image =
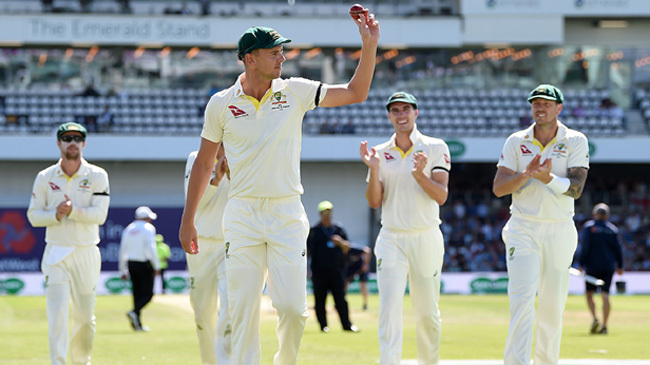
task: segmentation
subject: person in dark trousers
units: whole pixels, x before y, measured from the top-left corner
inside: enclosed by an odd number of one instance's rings
[[[315,300],[315,310],[321,329],[325,333],[329,332],[325,308],[327,293],[331,292],[344,330],[358,333],[358,328],[350,322],[347,302],[345,298],[346,266],[346,255],[350,246],[345,230],[339,225],[332,221],[332,203],[328,201],[323,201],[318,204],[318,211],[321,218],[320,222],[311,228],[307,240],[307,245],[311,260],[312,281]]]
[[[604,203],[599,203],[593,209],[593,219],[585,223],[581,237],[581,251],[579,263],[581,268],[587,274],[603,280],[605,283],[600,289],[603,305],[603,321],[601,326],[598,320],[593,296],[599,287],[586,282],[586,298],[593,320],[590,331],[593,334],[608,334],[607,325],[611,307],[609,297],[609,290],[614,272],[622,276],[623,270],[622,247],[617,227],[608,221],[609,215],[609,207]]]
[[[160,273],[160,262],[156,246],[156,230],[151,222],[157,218],[157,214],[148,207],[142,206],[135,210],[135,220],[124,229],[122,233],[119,255],[119,269],[122,274],[122,279],[126,280],[129,275],[132,283],[134,309],[126,313],[132,327],[136,331],[149,331],[148,327],[143,325],[141,321],[141,311],[153,298],[154,277]]]

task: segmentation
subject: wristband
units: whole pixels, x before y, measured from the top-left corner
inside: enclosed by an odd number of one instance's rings
[[[546,184],[547,187],[557,194],[562,194],[566,192],[569,188],[571,184],[571,182],[569,178],[563,177],[559,177],[551,173],[552,178],[550,182]]]

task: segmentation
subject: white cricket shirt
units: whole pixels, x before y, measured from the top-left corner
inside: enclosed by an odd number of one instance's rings
[[[45,243],[53,246],[49,251],[49,257],[44,258],[47,264],[53,265],[62,260],[78,246],[96,245],[100,242],[99,227],[106,220],[110,201],[108,176],[105,170],[88,162],[82,158],[80,167],[74,176],[68,177],[61,168],[61,161],[39,172],[35,180],[27,213],[28,220],[35,227],[46,227]],[[65,194],[69,197],[72,203],[72,210],[69,216],[63,218],[58,222],[56,218],[56,209],[59,204],[65,201]]]
[[[423,135],[419,132],[416,125],[410,136],[413,145],[409,151],[404,152],[395,145],[396,134],[392,136],[390,140],[374,147],[380,157],[379,179],[383,184],[384,195],[382,204],[381,223],[384,228],[401,231],[430,229],[441,224],[439,213],[439,205],[435,200],[430,198],[411,174],[414,164],[413,154],[417,152],[425,152],[427,156],[427,164],[424,171],[430,173],[437,169],[449,171],[451,167],[448,146],[443,140]]]
[[[219,241],[224,241],[223,224],[223,218],[226,205],[228,201],[228,194],[230,187],[230,182],[226,174],[219,182],[218,186],[208,184],[199,202],[195,216],[195,225],[199,236],[213,239]],[[193,151],[188,157],[185,170],[185,195],[187,196],[188,187],[191,170],[197,155],[197,151]],[[214,170],[212,177],[217,173]]]
[[[156,247],[156,229],[152,224],[142,220],[135,220],[126,227],[122,233],[119,255],[119,268],[122,273],[128,273],[127,261],[150,262],[155,270],[159,270],[160,266],[158,254]]]
[[[540,164],[548,158],[552,160],[552,173],[560,177],[567,177],[568,169],[574,167],[580,167],[589,168],[589,148],[586,136],[579,132],[568,128],[558,121],[558,129],[555,138],[544,147],[534,137],[534,124],[524,130],[516,132],[509,136],[505,143],[500,159],[497,166],[502,166],[519,173],[524,171],[535,155],[541,154]],[[512,195],[511,214],[531,219],[554,220],[552,221],[571,219],[574,214],[574,199],[568,195],[554,193],[544,183],[532,178]]]
[[[269,197],[273,198],[299,195],[304,192],[300,180],[300,159],[303,117],[306,112],[315,108],[315,98],[320,83],[302,78],[276,79],[272,81],[271,87],[260,101],[244,94],[240,76],[233,86],[212,96],[206,108],[202,137],[216,143],[223,142],[231,173],[230,197]],[[322,86],[320,96],[320,101],[325,97],[326,89]]]

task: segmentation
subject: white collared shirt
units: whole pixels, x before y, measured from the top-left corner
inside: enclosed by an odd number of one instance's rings
[[[106,220],[110,201],[108,176],[105,170],[88,162],[82,158],[80,167],[73,177],[68,177],[61,168],[61,159],[55,164],[39,172],[35,180],[27,213],[28,221],[35,227],[46,227],[45,242],[53,247],[48,251],[50,256],[44,259],[48,264],[52,265],[62,260],[78,246],[96,245],[100,242],[99,228]],[[58,205],[65,201],[65,194],[70,198],[72,205],[72,212],[60,221],[56,220],[56,210]]]
[[[414,153],[422,151],[427,154],[427,164],[424,171],[430,173],[438,169],[449,171],[451,167],[449,150],[447,145],[443,140],[421,134],[415,126],[410,136],[413,146],[406,152],[400,150],[395,143],[396,134],[392,136],[390,140],[374,147],[380,157],[379,178],[383,185],[384,196],[383,197],[381,219],[382,226],[389,229],[402,231],[411,230],[425,230],[440,225],[439,206],[435,200],[428,196],[412,175],[414,163],[413,157]]]
[[[316,107],[315,98],[320,83],[302,78],[274,79],[270,88],[259,102],[252,97],[245,95],[242,88],[241,74],[233,86],[212,96],[206,108],[202,137],[216,143],[223,142],[231,173],[231,182],[230,197],[285,197],[303,194],[303,188],[300,182],[300,159],[303,117],[306,112]],[[321,89],[320,100],[322,101],[326,93],[324,85]]]
[[[158,254],[156,247],[156,228],[150,223],[143,220],[135,220],[126,227],[122,233],[119,254],[119,269],[121,273],[127,274],[127,261],[145,262],[150,261],[155,270],[160,270],[160,264]]]
[[[224,175],[216,187],[209,183],[199,202],[195,216],[195,224],[197,231],[199,237],[204,237],[219,241],[224,241],[223,224],[223,218],[226,205],[228,201],[228,194],[230,187],[230,182],[227,175]],[[187,196],[188,187],[191,170],[197,155],[197,151],[193,151],[188,157],[185,170],[185,195]],[[212,177],[216,176],[214,170]]]
[[[568,128],[558,121],[558,129],[555,138],[544,147],[534,137],[534,124],[524,130],[513,133],[506,141],[497,166],[502,166],[518,173],[525,171],[526,167],[537,153],[541,155],[540,164],[548,158],[552,159],[552,173],[560,177],[567,177],[568,169],[574,167],[580,167],[589,168],[589,148],[586,136],[579,132]],[[544,183],[532,178],[512,195],[511,213],[532,219],[553,220],[562,220],[571,219],[574,214],[574,199],[568,195],[554,193]]]

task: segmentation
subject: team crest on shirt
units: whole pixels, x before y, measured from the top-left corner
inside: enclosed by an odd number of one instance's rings
[[[521,146],[520,144],[520,149],[522,153],[522,155],[532,155],[533,153],[526,146],[522,144]]]
[[[229,105],[228,108],[231,112],[234,118],[236,119],[242,117],[248,116],[247,112],[246,112],[243,110],[234,105]]]
[[[567,157],[567,153],[568,149],[566,144],[564,143],[559,143],[555,145],[553,149],[553,156],[558,157]]]
[[[509,250],[509,260],[513,260],[514,258],[515,248],[513,247],[512,246]]]
[[[271,102],[271,110],[282,110],[290,107],[286,99],[286,94],[283,94],[279,91],[274,93],[272,97],[273,97],[274,101]]]
[[[226,259],[228,259],[230,255],[229,254],[229,248],[230,244],[231,243],[227,242],[225,244],[225,255]]]
[[[60,187],[52,182],[49,182],[49,185],[52,191],[60,191],[61,189]]]
[[[89,179],[83,179],[78,186],[79,190],[85,191],[89,191],[90,187],[90,183]]]
[[[382,260],[380,257],[377,262],[377,271],[380,271],[381,269]]]
[[[388,162],[392,161],[395,161],[395,159],[390,153],[386,152],[384,152],[384,156],[386,161]]]

